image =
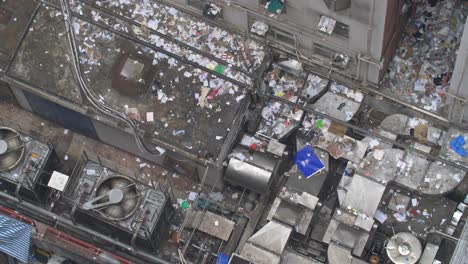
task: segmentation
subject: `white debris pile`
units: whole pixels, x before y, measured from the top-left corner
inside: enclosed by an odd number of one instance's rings
[[[285,136],[295,128],[300,125],[300,121],[302,117],[304,112],[289,105],[284,103],[270,100],[262,110],[262,121],[257,132],[259,134],[276,139],[280,139]]]
[[[265,36],[269,29],[269,26],[265,23],[260,21],[256,21],[252,24],[251,31],[251,32],[261,36]]]
[[[313,74],[309,74],[307,78],[306,84],[302,93],[302,96],[308,99],[314,97],[324,90],[327,86],[329,82],[329,80],[325,79]]]
[[[141,26],[130,25],[123,21],[107,17],[94,11],[92,11],[83,4],[76,2],[75,8],[79,14],[87,14],[91,16],[93,20],[105,25],[112,24],[112,28],[123,33],[128,33],[147,43],[162,49],[176,56],[180,56],[203,67],[236,80],[250,86],[254,81],[246,74],[233,68],[232,62],[227,60],[229,51],[226,47],[215,44],[221,36],[223,37],[228,34],[226,31],[216,30],[206,38],[207,44],[203,46],[206,49],[199,49],[186,41],[192,38],[190,35],[182,37],[186,40],[176,39],[204,52],[214,55],[216,52],[226,54],[221,58],[216,55],[217,61],[204,56],[195,50],[183,47],[177,43],[152,32],[148,28],[158,31],[161,34],[167,35],[169,39],[174,37],[173,33],[164,29],[158,30],[159,26],[161,20],[145,20],[142,15],[155,16],[154,12],[149,12],[146,10],[138,10],[134,11],[140,16],[135,18],[138,21],[142,19]],[[178,14],[177,9],[171,9],[173,14]],[[248,71],[242,66],[239,68],[246,72]],[[223,61],[222,63],[218,63],[218,61]]]
[[[120,9],[122,15],[128,18],[139,21],[144,25],[163,34],[170,35],[178,40],[198,49],[208,52],[228,63],[252,72],[259,68],[263,62],[265,55],[265,47],[253,40],[245,39],[240,35],[232,33],[207,23],[188,14],[171,7],[153,1],[143,0],[137,0],[121,3],[121,1],[113,0],[109,1],[95,1],[98,5],[109,8],[111,10],[116,7]]]
[[[334,81],[331,85],[330,90],[334,93],[339,94],[355,101],[359,103],[361,103],[364,97],[363,93],[362,93],[359,91],[352,89],[340,84],[338,84],[335,82]]]
[[[288,100],[292,102],[296,102],[298,98],[298,92],[303,85],[304,81],[304,76],[296,76],[285,71],[281,69],[277,64],[273,64],[271,70],[265,75],[264,80],[267,85],[271,88],[272,92],[275,96],[283,98]]]

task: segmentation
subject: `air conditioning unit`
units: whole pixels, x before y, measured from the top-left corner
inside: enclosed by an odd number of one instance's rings
[[[46,187],[51,175],[45,172],[52,153],[51,147],[47,144],[15,130],[7,127],[0,127],[0,189],[20,197],[36,203],[42,201],[45,197],[44,193],[49,189]]]
[[[73,179],[67,188],[67,193],[72,195],[71,200],[74,204],[68,203],[71,209],[70,217],[78,224],[87,226],[103,234],[128,244],[152,250],[156,250],[160,241],[169,233],[171,219],[173,212],[172,206],[167,193],[157,186],[153,187],[147,185],[121,173],[113,169],[106,168],[100,164],[91,161],[87,161],[79,172],[73,175]]]
[[[344,10],[350,7],[351,3],[351,0],[324,0],[324,1],[328,8],[332,11],[339,11]]]

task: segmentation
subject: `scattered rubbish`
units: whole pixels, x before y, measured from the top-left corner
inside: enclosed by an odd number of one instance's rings
[[[203,13],[204,16],[210,18],[210,19],[214,19],[219,16],[222,12],[222,7],[219,6],[215,4],[211,3],[210,3],[205,6]]]
[[[181,207],[183,211],[184,211],[190,207],[190,203],[186,201],[182,201],[181,203]]]
[[[209,193],[209,195],[208,195],[211,200],[218,202],[222,202],[224,199],[224,195],[222,193],[218,192],[211,192],[213,193]]]
[[[166,151],[164,148],[157,146],[155,147],[157,151],[158,151],[160,155],[163,155]]]
[[[68,135],[69,131],[68,129],[64,129],[64,134],[67,135]]]
[[[406,212],[399,212],[394,214],[395,219],[399,222],[407,222],[407,217]]]
[[[261,36],[265,36],[269,29],[269,27],[267,24],[260,21],[254,21],[251,28],[251,32]]]
[[[198,195],[198,193],[194,192],[190,192],[188,196],[188,200],[193,201],[195,200]]]
[[[68,160],[69,159],[68,155],[65,155],[64,158],[64,160]]]
[[[181,136],[185,135],[185,130],[174,130],[172,133],[173,136]]]
[[[128,107],[124,108],[125,112],[130,119],[133,119],[139,121],[141,120],[140,114],[137,108],[133,107]]]
[[[387,220],[388,216],[379,209],[377,209],[375,213],[374,218],[382,224]]]
[[[279,14],[281,13],[283,8],[285,4],[285,0],[270,0],[266,3],[265,7],[269,12]]]
[[[301,75],[303,71],[303,67],[301,62],[300,62],[296,60],[290,59],[288,60],[282,61],[278,63],[278,66],[283,70],[294,75],[299,76]]]
[[[321,16],[320,19],[318,27],[318,30],[323,33],[330,35],[332,34],[335,28],[336,22],[336,20],[334,20],[326,16]]]
[[[301,95],[307,99],[310,99],[321,93],[321,92],[325,90],[328,85],[329,81],[330,80],[324,79],[314,74],[310,74],[307,78],[306,84]]]
[[[374,139],[370,141],[369,144],[369,148],[372,149],[373,149],[381,143],[376,139]]]
[[[147,163],[140,163],[139,166],[141,168],[143,168],[147,166]]]
[[[447,0],[448,1],[436,1],[436,6],[424,5],[418,5],[415,14],[406,27],[404,36],[384,78],[383,85],[408,101],[430,111],[440,111],[446,104],[446,93],[449,87],[451,72],[453,71],[466,19],[465,1]]]
[[[146,115],[146,121],[149,122],[154,122],[154,113],[152,112],[147,112]]]
[[[384,155],[385,152],[382,150],[374,150],[373,152],[373,156],[376,160],[380,160],[379,161],[383,159]]]

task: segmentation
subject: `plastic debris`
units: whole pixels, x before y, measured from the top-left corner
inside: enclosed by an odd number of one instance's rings
[[[459,135],[453,139],[450,143],[450,146],[454,152],[463,157],[466,157],[468,154],[465,148],[464,149],[465,141],[465,140],[463,136],[461,135]]]
[[[267,24],[260,21],[254,21],[251,28],[251,32],[261,36],[265,36],[269,29],[269,27]]]
[[[466,1],[447,0],[438,2],[435,6],[424,4],[418,5],[416,13],[406,28],[404,36],[394,58],[390,64],[388,72],[384,78],[383,85],[410,102],[431,111],[440,111],[445,105],[445,94],[449,87],[451,72],[453,71],[466,19]]]
[[[306,145],[304,148],[297,152],[297,153],[294,159],[295,164],[297,165],[299,170],[301,171],[305,178],[309,178],[323,170],[325,167],[321,160],[319,159],[315,153],[310,145]]]

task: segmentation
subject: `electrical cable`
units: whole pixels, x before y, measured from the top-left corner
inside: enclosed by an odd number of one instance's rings
[[[61,8],[64,18],[66,33],[70,50],[72,54],[73,67],[78,80],[79,86],[88,101],[97,109],[103,113],[115,119],[117,119],[125,123],[132,131],[138,147],[143,152],[152,155],[160,156],[160,152],[152,150],[146,146],[142,138],[138,135],[139,133],[134,121],[124,114],[108,106],[96,98],[95,92],[89,89],[85,81],[84,81],[79,58],[79,52],[77,47],[75,34],[72,22],[72,13],[69,4],[67,0],[61,0],[60,2]]]

